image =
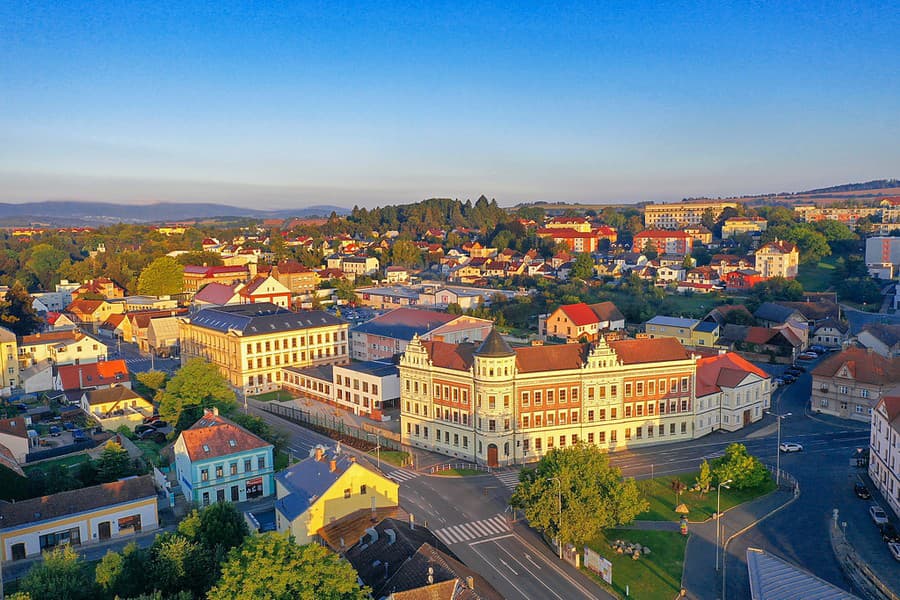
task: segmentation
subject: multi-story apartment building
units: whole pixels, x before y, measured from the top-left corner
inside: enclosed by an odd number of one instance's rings
[[[766,231],[768,222],[765,218],[759,217],[734,217],[726,219],[722,227],[722,239],[725,240],[739,234],[745,234],[757,235]]]
[[[617,232],[613,227],[603,226],[591,229],[589,222],[587,230],[580,228],[566,228],[559,225],[552,226],[548,222],[548,226],[537,230],[537,235],[542,238],[552,238],[555,244],[566,244],[571,251],[578,253],[593,252],[598,249],[600,241],[605,239],[612,243],[617,242]]]
[[[271,275],[274,277],[290,290],[292,294],[297,295],[312,293],[318,287],[318,275],[312,270],[296,261],[285,261],[272,268]]]
[[[107,346],[98,340],[75,329],[46,332],[22,337],[18,349],[20,368],[24,369],[36,364],[47,362],[56,365],[83,364],[107,360],[108,350]]]
[[[900,358],[885,358],[872,350],[853,347],[831,356],[812,371],[812,384],[811,407],[814,411],[864,422],[870,422],[873,409],[884,394],[900,382]]]
[[[900,517],[900,389],[894,389],[879,401],[872,413],[869,475],[893,511],[896,517]]]
[[[697,375],[695,409],[696,413],[694,430],[697,437],[716,430],[735,431],[745,426],[762,419],[764,411],[770,407],[771,391],[771,379],[767,373],[735,353],[721,351],[716,355],[702,357],[697,364]]]
[[[900,266],[900,237],[871,237],[866,240],[866,244],[865,261],[871,275],[877,274],[883,278],[888,279],[892,278]]]
[[[288,366],[307,367],[328,364],[343,364],[349,362],[348,322],[323,311],[292,312],[268,303],[208,307],[193,316],[180,318],[179,331],[182,363],[194,357],[202,357],[217,365],[222,374],[240,394],[253,394],[281,388],[282,368]]]
[[[608,341],[601,338],[594,344],[575,343],[512,349],[495,329],[480,345],[413,340],[400,360],[401,435],[403,443],[494,467],[536,460],[551,449],[584,441],[611,450],[661,442],[686,440],[694,437],[694,394],[697,357],[688,353],[674,338]]]
[[[782,277],[787,278],[795,278],[798,272],[799,258],[799,250],[795,244],[782,240],[776,240],[762,245],[755,253],[755,269],[764,278]]]
[[[205,266],[185,265],[183,275],[184,293],[192,295],[209,283],[217,283],[229,285],[248,280],[252,276],[251,269],[248,265],[224,266]]]
[[[693,245],[693,238],[683,231],[673,231],[654,229],[649,229],[634,235],[632,249],[636,252],[642,252],[649,245],[654,248],[659,255],[668,254],[683,256],[691,253]]]
[[[346,365],[330,365],[304,369],[286,366],[282,379],[285,388],[296,392],[307,398],[339,406],[356,414],[368,416],[375,420],[381,420],[385,408],[395,406],[399,398],[399,371],[394,363],[383,361],[356,362]]]
[[[16,335],[10,330],[0,327],[0,396],[6,397],[12,394],[12,389],[19,386],[19,369],[18,348]]]
[[[644,207],[644,218],[645,226],[650,228],[674,229],[688,225],[696,225],[701,224],[703,216],[707,210],[711,211],[714,221],[719,218],[725,208],[737,208],[739,203],[722,201],[707,201],[705,202],[690,202],[655,204],[649,204]]]

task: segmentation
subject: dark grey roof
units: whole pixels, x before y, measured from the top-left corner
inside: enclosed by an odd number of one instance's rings
[[[504,357],[515,356],[515,353],[507,342],[505,341],[497,330],[492,328],[490,333],[474,353],[476,356],[495,357]]]
[[[438,312],[411,308],[399,308],[353,328],[352,332],[367,334],[394,339],[410,341],[417,335],[421,337],[433,330],[454,320],[456,316]]]
[[[331,383],[333,382],[333,365],[319,365],[305,368],[293,367],[284,367],[284,370]]]
[[[290,331],[344,324],[346,321],[321,310],[294,312],[269,303],[248,304],[205,308],[190,319],[191,324],[223,332],[231,330],[240,332],[244,335],[259,335],[269,333]]]
[[[754,314],[755,318],[771,322],[784,323],[797,311],[793,308],[787,307],[771,302],[763,302]]]
[[[364,374],[380,377],[395,375],[399,375],[399,370],[398,366],[392,363],[381,361],[367,361],[363,362],[353,363],[345,365],[341,365],[340,368]]]
[[[715,331],[718,326],[716,322],[702,321],[695,326],[694,330],[707,333],[711,333]]]
[[[819,600],[858,600],[858,597],[853,595],[784,560],[757,548],[748,548],[746,552],[748,572],[750,583],[750,599],[755,600],[804,600],[812,598]]]

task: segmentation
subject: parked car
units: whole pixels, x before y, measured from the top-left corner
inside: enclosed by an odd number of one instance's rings
[[[808,370],[803,365],[799,365],[795,364],[790,368],[797,372],[802,373],[806,372]]]
[[[63,422],[63,426],[66,430],[73,431],[76,429],[76,425],[72,422],[68,421],[64,423]]]
[[[61,434],[61,430],[59,426],[53,425],[49,427],[49,432],[52,437],[59,437]]]
[[[892,523],[888,522],[880,527],[881,536],[883,541],[891,543],[900,542],[900,534]]]
[[[168,427],[169,425],[166,421],[158,420],[151,423],[150,422],[150,426],[156,429],[160,429]]]
[[[74,442],[78,442],[87,441],[88,437],[83,430],[79,429],[75,429],[72,433]]]
[[[854,483],[854,492],[856,496],[862,499],[870,499],[871,495],[867,487],[861,482]]]
[[[874,523],[879,526],[883,525],[888,523],[888,519],[886,514],[880,506],[874,504],[869,507],[869,513]]]
[[[814,360],[818,358],[818,354],[811,352],[803,352],[798,356],[798,360],[810,361]]]
[[[143,432],[136,437],[141,440],[151,440],[157,443],[161,444],[165,443],[166,439],[166,435],[163,433],[155,429],[151,429]]]
[[[149,431],[154,431],[157,429],[151,425],[138,425],[134,431],[135,435],[139,436],[143,433]]]
[[[779,446],[779,450],[786,453],[793,452],[799,452],[803,450],[803,446],[801,444],[794,442],[782,442]]]
[[[785,373],[781,378],[785,384],[790,384],[796,381],[796,377],[789,373]]]
[[[896,560],[900,561],[900,543],[893,542],[888,544],[888,548],[891,553]]]
[[[154,416],[145,417],[143,420],[143,424],[150,424],[155,422],[159,420],[160,419],[159,415],[152,415]]]
[[[809,350],[818,354],[822,354],[826,352],[827,352],[827,350],[824,346],[820,345],[813,345],[809,347]]]
[[[776,386],[780,386],[785,384],[784,380],[781,378],[775,378],[773,381],[773,382]]]

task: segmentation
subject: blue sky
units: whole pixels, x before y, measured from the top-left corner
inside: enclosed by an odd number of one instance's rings
[[[137,203],[156,201],[206,201],[280,208],[326,203],[367,206],[413,202],[430,196],[493,197],[505,205],[534,200],[624,202],[795,190],[900,175],[900,12],[893,3],[843,2],[666,3],[598,2],[556,4],[520,2],[331,3],[123,2],[5,2],[0,10],[0,202],[74,199]]]

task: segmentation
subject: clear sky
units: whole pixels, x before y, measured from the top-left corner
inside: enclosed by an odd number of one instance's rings
[[[234,2],[28,2],[11,0],[0,5],[0,202],[71,199],[124,202],[201,201],[280,208],[326,203],[367,206],[414,202],[427,197],[495,197],[503,206],[525,201],[635,201],[797,190],[900,175],[900,12],[894,2],[584,2],[549,6],[549,2]]]

